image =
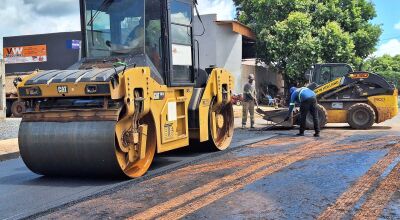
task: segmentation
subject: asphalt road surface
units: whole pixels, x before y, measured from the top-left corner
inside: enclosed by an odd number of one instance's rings
[[[400,117],[397,118],[367,131],[354,131],[343,125],[333,125],[323,131],[321,138],[312,138],[312,132],[307,133],[306,137],[294,137],[296,130],[260,132],[236,130],[234,141],[229,151],[213,153],[195,152],[183,150],[161,155],[157,158],[149,173],[142,178],[124,182],[116,181],[69,179],[54,179],[41,177],[30,172],[18,158],[0,163],[0,219],[13,219],[27,217],[50,219],[94,219],[113,218],[148,219],[158,218],[165,219],[183,218],[188,219],[298,219],[340,219],[374,219],[378,218],[391,219],[400,219],[400,130],[399,125]]]
[[[51,178],[40,176],[32,172],[26,167],[21,158],[4,161],[0,163],[0,219],[17,219],[31,216],[37,213],[43,212],[55,207],[85,198],[94,194],[100,193],[114,188],[128,184],[134,184],[144,179],[153,177],[185,165],[216,155],[223,153],[221,152],[216,153],[194,152],[187,150],[179,150],[173,152],[159,155],[155,160],[150,170],[145,177],[130,181],[93,179],[79,179]],[[245,130],[236,130],[233,142],[231,146],[232,149],[241,146],[270,138],[273,134],[263,134],[252,132]]]

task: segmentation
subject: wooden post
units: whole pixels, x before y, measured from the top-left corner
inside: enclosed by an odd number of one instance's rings
[[[0,120],[4,120],[6,117],[6,98],[5,83],[6,79],[5,78],[5,70],[4,61],[0,59]]]

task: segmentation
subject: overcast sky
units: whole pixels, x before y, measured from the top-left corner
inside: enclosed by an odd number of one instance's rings
[[[44,0],[0,0],[0,37],[20,35],[24,35],[45,33],[54,32],[73,31],[80,30],[79,15],[79,7],[78,0],[50,0],[52,1]],[[2,49],[2,41],[1,39],[0,46]]]
[[[1,37],[8,36],[36,34],[55,32],[76,31],[80,31],[79,12],[78,0],[0,0],[0,49],[3,45]],[[379,24],[383,24],[384,30],[381,40],[378,46],[378,51],[374,54],[379,55],[387,53],[393,55],[400,54],[400,13],[397,11],[400,6],[400,1],[396,0],[372,0],[377,6],[378,18],[373,21]],[[218,19],[233,19],[235,12],[235,8],[232,0],[199,0],[199,10],[201,14],[218,13]]]

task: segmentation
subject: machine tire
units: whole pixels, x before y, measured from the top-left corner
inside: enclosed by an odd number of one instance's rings
[[[12,101],[8,100],[6,102],[6,117],[11,117],[12,115],[11,107],[12,105]]]
[[[370,129],[375,122],[376,118],[376,115],[374,109],[369,105],[365,103],[358,103],[351,106],[348,111],[347,118],[348,123],[352,129],[361,129],[365,130],[366,129]]]
[[[318,104],[317,105],[318,116],[319,122],[319,126],[320,128],[324,128],[327,123],[328,119],[328,115],[326,110],[322,105]],[[314,129],[314,125],[312,117],[310,113],[309,112],[306,118],[306,129],[310,130]]]
[[[22,115],[26,110],[26,106],[24,102],[16,101],[15,100],[12,104],[11,109],[12,115],[15,117],[22,117]]]
[[[223,105],[219,107],[215,106],[216,98],[213,98],[210,106],[209,115],[209,140],[207,144],[208,146],[208,150],[215,151],[220,151],[224,150],[229,147],[233,137],[234,127],[234,119],[233,104],[230,102]],[[218,129],[218,119],[213,120],[213,113],[217,114],[221,117],[223,117],[223,124]],[[216,130],[217,136],[214,136],[212,130],[214,126]]]

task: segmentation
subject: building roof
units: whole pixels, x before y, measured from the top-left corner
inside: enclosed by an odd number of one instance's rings
[[[219,25],[231,25],[232,29],[232,31],[237,33],[241,34],[241,35],[253,40],[256,40],[256,36],[254,32],[251,29],[251,28],[237,21],[231,20],[220,20],[222,21],[217,21],[215,22]]]

